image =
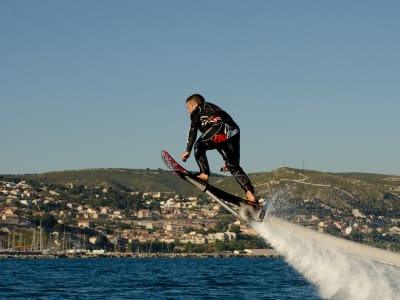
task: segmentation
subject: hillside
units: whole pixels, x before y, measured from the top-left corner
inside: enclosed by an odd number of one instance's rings
[[[365,214],[386,215],[393,217],[400,217],[400,176],[360,173],[330,173],[307,170],[303,170],[288,168],[281,168],[271,172],[255,173],[249,175],[253,182],[259,197],[284,201],[290,199],[317,200],[332,209],[348,213],[357,208]],[[83,169],[18,176],[24,179],[46,184],[97,186],[103,186],[126,190],[144,192],[171,192],[183,195],[198,195],[199,191],[195,189],[175,176],[171,172],[160,169],[155,170],[147,169]],[[224,189],[239,195],[244,194],[232,176],[224,176],[212,175],[210,182]]]
[[[378,174],[350,173],[326,173],[313,171],[282,168],[269,173],[254,174],[252,178],[259,194],[264,195],[272,194],[284,191],[284,197],[289,198],[299,198],[305,200],[313,200],[317,199],[330,207],[343,211],[350,211],[355,208],[364,212],[364,214],[385,215],[389,215],[393,217],[400,217],[400,176],[390,176]]]
[[[357,173],[330,173],[288,168],[282,168],[269,172],[249,174],[255,186],[257,195],[269,201],[268,215],[275,215],[316,230],[351,240],[395,251],[400,251],[400,176]],[[10,181],[19,182],[20,188],[13,189],[12,184],[0,191],[0,209],[3,202],[3,218],[8,219],[6,206],[13,202],[15,211],[20,211],[20,217],[29,219],[33,212],[25,207],[37,203],[38,207],[32,206],[32,210],[40,210],[46,201],[50,201],[45,208],[51,215],[57,218],[66,213],[68,207],[83,205],[94,213],[105,207],[117,210],[121,209],[124,216],[135,216],[140,208],[150,208],[155,215],[160,215],[160,199],[153,201],[147,201],[141,195],[146,192],[160,192],[164,193],[161,199],[165,201],[173,195],[187,196],[200,196],[203,200],[205,195],[168,171],[160,169],[155,170],[125,169],[86,169],[14,176],[10,175],[0,175],[0,181],[5,185]],[[232,176],[212,175],[210,183],[238,195],[244,194]],[[71,215],[71,225],[82,212],[71,210],[67,214]],[[23,189],[21,183],[26,181],[28,187]]]

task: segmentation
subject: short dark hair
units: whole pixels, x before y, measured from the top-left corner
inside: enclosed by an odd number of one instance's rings
[[[194,94],[190,96],[186,99],[186,103],[190,101],[194,101],[195,103],[200,104],[205,102],[205,100],[203,96],[199,94]]]

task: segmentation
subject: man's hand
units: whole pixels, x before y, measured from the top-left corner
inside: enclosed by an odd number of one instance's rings
[[[187,152],[182,153],[181,158],[182,161],[185,162],[187,162],[185,161],[189,158],[190,154],[190,153],[186,151]]]

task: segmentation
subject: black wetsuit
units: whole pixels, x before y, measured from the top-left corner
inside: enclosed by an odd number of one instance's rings
[[[206,153],[207,150],[217,149],[222,156],[230,172],[245,191],[249,190],[254,193],[254,189],[247,175],[240,166],[240,129],[228,113],[212,103],[205,102],[198,105],[192,112],[190,116],[191,120],[191,126],[189,132],[186,151],[190,153],[194,144],[194,154],[201,173],[210,174],[210,170]],[[195,143],[198,129],[202,134]]]

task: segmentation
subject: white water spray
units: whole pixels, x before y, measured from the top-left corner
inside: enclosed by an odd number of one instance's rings
[[[271,244],[278,253],[284,257],[286,261],[301,273],[312,283],[317,286],[321,297],[325,299],[356,299],[364,300],[368,299],[379,300],[400,299],[400,254],[362,245],[317,232],[267,215],[266,221],[262,223],[252,223],[253,228],[267,241]],[[376,262],[377,258],[387,263]]]

